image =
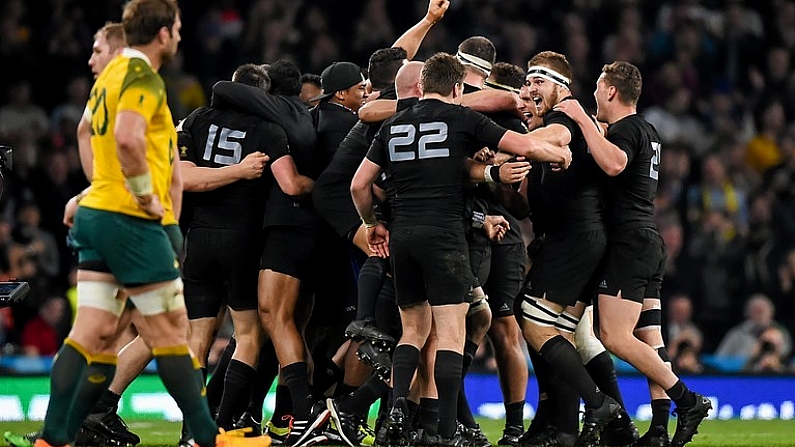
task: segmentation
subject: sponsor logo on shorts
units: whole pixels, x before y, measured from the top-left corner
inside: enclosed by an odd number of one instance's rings
[[[600,283],[599,282],[598,288],[605,289],[609,288],[608,287],[606,280],[603,279]]]

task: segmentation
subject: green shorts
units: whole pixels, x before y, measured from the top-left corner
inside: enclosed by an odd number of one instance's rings
[[[159,221],[144,219],[123,214],[93,209],[81,206],[77,211],[71,233],[73,245],[78,251],[78,262],[81,267],[104,263],[119,283],[124,286],[131,287],[172,280],[179,277],[177,257],[168,234]]]
[[[169,239],[171,245],[177,257],[177,259],[181,259],[184,245],[184,238],[179,225],[177,224],[172,224],[168,225],[164,225],[163,227]]]

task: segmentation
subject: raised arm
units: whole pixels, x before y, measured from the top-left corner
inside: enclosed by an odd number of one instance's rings
[[[582,131],[590,152],[595,161],[606,174],[610,176],[615,176],[621,173],[625,169],[628,162],[627,154],[621,149],[606,138],[601,129],[584,110],[578,101],[562,101],[554,109],[564,112],[576,122]]]
[[[450,0],[430,0],[428,10],[424,18],[405,32],[393,43],[392,47],[400,47],[407,51],[407,60],[412,60],[416,54],[424,38],[431,27],[443,17],[450,4]]]

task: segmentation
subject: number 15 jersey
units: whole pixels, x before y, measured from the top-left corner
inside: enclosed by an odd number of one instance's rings
[[[151,174],[154,192],[167,210],[173,208],[169,191],[172,179],[172,167],[176,142],[176,134],[171,113],[166,102],[165,86],[161,77],[151,66],[145,55],[139,51],[127,48],[112,60],[98,78],[91,91],[87,106],[90,116],[93,159],[93,175],[90,192],[81,202],[81,206],[149,219],[154,219],[136,203],[132,194],[127,190],[117,153],[117,148],[114,134],[117,114],[124,109],[140,114],[146,121],[146,160]]]
[[[465,159],[484,146],[496,148],[507,130],[483,115],[467,108],[433,99],[424,99],[414,106],[401,112],[384,122],[369,150],[367,158],[381,167],[385,171],[390,187],[390,200],[394,225],[429,225],[438,226],[463,225],[464,215],[463,185],[467,177]]]

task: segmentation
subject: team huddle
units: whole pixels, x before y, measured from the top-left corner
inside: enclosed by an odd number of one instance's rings
[[[572,70],[565,55],[546,50],[530,58],[526,69],[499,61],[491,40],[476,35],[461,42],[454,54],[440,52],[423,62],[413,60],[425,36],[445,14],[450,0],[430,0],[427,15],[392,44],[371,54],[366,72],[353,62],[333,62],[316,81],[287,60],[239,66],[230,80],[214,84],[211,105],[195,110],[174,129],[159,68],[175,54],[180,40],[180,12],[174,0],[133,0],[126,5],[120,24],[108,24],[97,33],[90,65],[96,77],[78,133],[81,162],[91,186],[69,202],[64,216],[78,260],[78,310],[73,328],[53,363],[50,400],[42,432],[5,438],[18,446],[135,445],[141,441],[116,414],[120,395],[153,358],[165,386],[184,414],[180,447],[245,447],[331,445],[491,446],[469,409],[463,382],[478,347],[487,335],[493,346],[505,408],[505,425],[499,446],[682,446],[689,442],[712,407],[708,399],[692,391],[672,372],[662,336],[660,294],[666,250],[653,221],[661,148],[658,132],[635,111],[643,83],[638,68],[622,60],[605,65],[595,85],[596,116],[589,115],[571,92]],[[653,420],[647,433],[640,436],[624,406],[610,352],[628,362],[648,378]],[[228,312],[235,333],[208,380],[207,358],[217,330]],[[536,415],[526,429],[523,418],[528,373],[523,344],[528,348],[539,390]],[[263,402],[276,380],[275,409],[263,426]],[[366,421],[370,406],[381,400],[374,429]],[[672,400],[677,420],[675,433],[667,432]]]

